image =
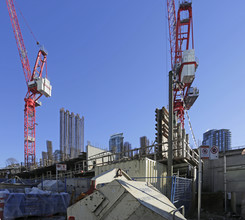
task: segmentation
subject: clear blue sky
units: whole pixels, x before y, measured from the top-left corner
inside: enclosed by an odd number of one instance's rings
[[[108,147],[109,138],[111,134],[118,132],[124,132],[125,141],[131,142],[133,147],[139,147],[139,137],[145,135],[152,141],[155,139],[155,108],[168,105],[168,78],[167,74],[170,69],[170,60],[166,13],[166,0],[82,0],[78,1],[52,0],[16,0],[21,10],[39,41],[44,44],[48,51],[48,75],[54,90],[51,98],[42,98],[43,107],[37,108],[36,149],[37,158],[41,158],[41,151],[46,151],[46,140],[52,140],[54,150],[59,148],[59,109],[62,107],[85,117],[85,143],[89,140],[92,144],[102,147]],[[202,134],[208,129],[229,128],[232,133],[232,146],[245,145],[244,124],[244,113],[245,103],[242,98],[245,78],[243,67],[245,46],[244,42],[245,28],[244,0],[228,1],[229,0],[217,1],[209,0],[201,1],[193,0],[194,32],[196,55],[199,59],[199,66],[194,84],[200,89],[200,96],[189,113],[196,138],[202,141]],[[7,158],[14,157],[20,162],[24,160],[23,130],[24,98],[27,89],[5,1],[0,1],[1,48],[0,59],[1,78],[0,95],[1,100],[0,117],[0,144],[1,148],[0,161],[0,167],[4,166]],[[37,48],[34,41],[17,10],[30,62],[32,69],[37,55]]]

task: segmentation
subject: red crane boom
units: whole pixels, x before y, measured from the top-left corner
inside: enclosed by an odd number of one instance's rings
[[[13,0],[6,0],[7,5],[10,18],[15,37],[18,50],[21,61],[26,82],[28,90],[24,99],[25,103],[24,118],[24,160],[25,166],[29,167],[35,164],[36,154],[36,135],[35,131],[36,119],[36,107],[42,104],[37,100],[43,95],[50,98],[51,92],[52,87],[49,82],[47,78],[47,73],[45,79],[43,76],[43,72],[44,66],[46,62],[47,57],[47,53],[43,48],[39,50],[36,60],[34,68],[31,74],[30,66],[24,42],[18,20]]]
[[[6,0],[7,4],[10,18],[11,18],[12,27],[13,29],[17,45],[18,50],[22,65],[26,81],[27,84],[31,77],[31,71],[26,49],[24,43],[18,20],[14,5],[13,1],[11,0]]]
[[[197,88],[191,87],[193,81],[195,77],[195,72],[198,65],[195,55],[194,46],[193,27],[192,8],[192,4],[190,0],[183,0],[180,2],[176,20],[175,7],[175,0],[167,0],[168,17],[169,31],[170,45],[171,63],[171,67],[174,74],[174,87],[173,91],[174,103],[174,112],[177,116],[179,121],[182,123],[182,127],[184,127],[184,113],[185,109],[189,110],[194,103],[198,96],[199,92]]]

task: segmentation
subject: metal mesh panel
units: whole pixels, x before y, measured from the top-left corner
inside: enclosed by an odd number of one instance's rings
[[[173,176],[174,177],[133,177],[132,179],[136,181],[143,181],[148,182],[150,183],[162,193],[166,196],[167,188],[167,178],[172,178],[171,198],[171,202],[178,208],[183,205],[185,206],[185,209],[187,213],[190,209],[192,197],[192,180],[190,179]]]
[[[183,205],[184,205],[187,212],[190,208],[192,196],[192,180],[190,179],[178,177],[173,177],[172,180],[172,187],[171,196],[171,200],[177,208]]]

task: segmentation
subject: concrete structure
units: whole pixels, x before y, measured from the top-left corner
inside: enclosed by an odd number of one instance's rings
[[[123,150],[123,139],[124,141],[123,133],[116,133],[118,134],[114,134],[110,136],[109,145],[109,151],[113,153],[121,153]],[[116,159],[118,159],[122,157],[124,155],[120,154],[117,154],[116,157]]]
[[[173,139],[172,144],[172,154],[174,162],[174,164],[176,160],[179,165],[181,161],[182,162],[187,165],[186,160],[190,163],[195,166],[198,164],[199,157],[197,153],[192,149],[191,148],[189,144],[189,134],[186,134],[186,132],[184,128],[182,128],[181,123],[177,123],[177,119],[175,115],[173,118],[174,118],[172,138]],[[169,114],[166,108],[163,107],[162,109],[156,109],[156,128],[155,128],[157,132],[156,134],[156,138],[157,146],[155,150],[156,152],[157,160],[160,160],[167,161],[169,157],[168,156],[168,150],[169,126]]]
[[[96,185],[97,190],[83,199],[74,204],[67,209],[67,218],[74,217],[75,219],[86,220],[94,220],[98,219],[113,220],[131,220],[136,219],[147,220],[151,219],[158,220],[174,219],[178,220],[186,218],[178,212],[176,207],[162,194],[152,186],[150,183],[133,181],[121,171],[119,176],[119,170],[116,172],[111,169],[112,175],[108,172],[92,179],[95,185],[98,181],[100,186]],[[100,182],[103,179],[107,182]],[[108,177],[103,178],[105,174]],[[112,176],[112,181],[109,177]],[[108,184],[108,178],[110,181]]]
[[[107,151],[93,146],[89,144],[86,146],[87,156],[87,170],[91,170],[95,168],[95,166],[102,165],[104,163],[106,163],[114,161],[115,155],[111,157],[112,153]]]
[[[84,151],[84,117],[80,118],[79,113],[75,116],[73,112],[71,114],[67,109],[65,113],[64,107],[63,109],[62,107],[60,110],[60,149],[62,156],[61,160],[78,157],[79,153]]]
[[[114,168],[119,168],[126,172],[130,177],[135,178],[140,181],[145,181],[150,183],[164,194],[166,193],[166,182],[167,170],[167,166],[158,162],[155,161],[148,158],[144,158],[140,160],[136,160],[124,161],[118,163],[114,163],[102,166],[96,166],[95,169],[95,176],[99,175],[106,171],[110,170]]]
[[[58,178],[73,178],[78,177],[83,175],[82,171],[86,172],[87,168],[86,163],[86,154],[87,153],[83,152],[79,155],[79,157],[64,161],[62,161],[62,164],[66,164],[67,168],[67,170],[58,173]],[[40,178],[47,179],[55,179],[56,177],[56,163],[52,163],[54,164],[44,166],[36,167],[33,169],[27,172],[23,172],[25,169],[22,168],[16,175],[23,179],[42,179]],[[94,176],[94,172],[90,172],[85,176],[87,177]],[[85,165],[84,167],[81,165]]]
[[[140,136],[140,142],[141,154],[145,155],[149,153],[149,149],[145,147],[149,146],[149,141],[146,136],[142,136],[141,138]]]
[[[203,140],[202,145],[211,146],[209,147],[215,146],[219,147],[219,151],[223,151],[225,149],[226,151],[231,149],[231,133],[229,129],[219,129],[221,130],[211,129],[213,130],[209,130],[203,134]]]
[[[198,163],[196,156],[199,156],[190,148],[189,143],[189,136],[186,132],[184,128],[182,128],[181,123],[177,123],[177,118],[175,115],[173,118],[173,127],[172,140],[173,138],[172,145],[172,153],[174,161],[176,159],[185,158],[189,160],[194,160],[193,163]],[[168,144],[169,132],[169,114],[166,108],[164,107],[161,109],[156,109],[156,129],[157,131],[156,136],[156,140],[158,144],[156,150],[158,160],[163,158],[164,160],[168,158],[168,148],[169,142]]]
[[[245,155],[241,154],[243,149],[239,149],[235,150],[230,150],[226,152],[227,170],[226,178],[227,180],[227,193],[235,193],[236,195],[237,204],[241,204],[242,199],[245,198]],[[224,191],[224,161],[223,152],[219,154],[219,159],[215,160],[203,159],[204,163],[203,170],[203,191],[208,192],[215,192]]]

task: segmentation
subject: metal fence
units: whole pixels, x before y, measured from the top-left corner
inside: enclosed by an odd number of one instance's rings
[[[174,176],[170,177],[133,177],[132,179],[136,181],[144,181],[150,183],[162,193],[166,196],[167,190],[167,179],[170,178],[172,179],[171,196],[171,202],[178,208],[184,205],[185,207],[186,212],[188,212],[190,208],[192,199],[192,180],[190,179],[179,177]]]
[[[167,178],[171,178],[172,182],[171,193],[171,202],[178,208],[184,205],[187,213],[190,209],[192,198],[192,180],[190,179],[174,176],[171,177],[133,177],[132,179],[136,181],[142,181],[147,182],[151,184],[156,188],[163,194],[166,195],[167,193]],[[59,178],[64,182],[65,186],[65,192],[72,194],[75,198],[81,194],[81,193],[85,192],[89,189],[90,183],[90,178]],[[36,186],[41,183],[43,189],[43,181],[46,179],[5,179],[4,182],[2,178],[1,183],[20,183],[22,184]]]
[[[172,179],[171,198],[172,203],[178,208],[179,207],[183,205],[185,206],[186,213],[187,212],[190,210],[192,198],[192,180],[190,179],[173,176]]]

